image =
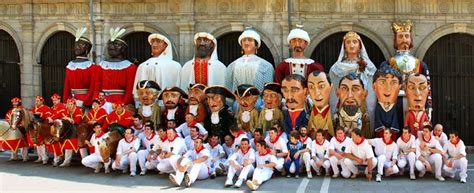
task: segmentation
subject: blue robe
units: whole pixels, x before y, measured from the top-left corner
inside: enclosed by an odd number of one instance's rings
[[[289,136],[293,128],[292,127],[292,121],[288,110],[284,110],[283,113],[284,119],[284,123],[283,128],[285,132]],[[307,114],[305,110],[303,110],[296,119],[295,129],[299,131],[299,128],[303,126],[306,127],[308,123],[308,121]]]

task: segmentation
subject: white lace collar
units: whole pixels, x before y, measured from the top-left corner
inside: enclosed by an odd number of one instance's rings
[[[100,64],[100,65],[103,69],[116,70],[121,70],[127,68],[131,65],[133,65],[130,61],[126,60],[122,60],[124,61],[116,62],[102,61]]]
[[[314,60],[307,58],[288,58],[284,60],[285,62],[295,64],[310,64],[314,63]]]
[[[82,69],[82,70],[85,69],[89,68],[93,63],[91,62],[93,61],[85,60],[87,61],[80,62],[76,62],[70,61],[66,67],[67,68],[71,70]]]

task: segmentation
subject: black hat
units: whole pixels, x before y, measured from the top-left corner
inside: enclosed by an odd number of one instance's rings
[[[264,90],[270,90],[276,92],[281,95],[282,95],[281,89],[281,85],[277,83],[273,82],[268,82],[270,83],[265,83],[264,88]]]
[[[183,98],[187,99],[188,97],[188,95],[180,88],[175,86],[173,87],[168,87],[163,90],[158,98],[160,101],[162,98],[163,93],[171,91],[175,91],[180,93],[182,97]]]
[[[238,86],[236,91],[234,92],[236,96],[243,97],[249,96],[258,95],[260,94],[259,90],[254,86],[249,84],[242,84]]]
[[[216,86],[212,86],[208,87],[204,90],[205,92],[205,94],[218,94],[223,96],[227,98],[231,98],[234,99],[235,97],[233,93],[230,90],[223,86],[217,85]]]
[[[189,88],[187,89],[192,89],[196,88],[202,90],[206,89],[207,87],[208,86],[198,83],[194,84],[190,83],[192,84],[189,84]]]
[[[140,89],[151,88],[155,89],[159,91],[161,90],[160,86],[155,81],[151,80],[144,80],[140,81],[136,86],[136,89]]]

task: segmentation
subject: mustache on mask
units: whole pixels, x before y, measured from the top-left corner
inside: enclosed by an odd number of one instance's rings
[[[176,103],[172,101],[168,101],[168,102],[165,103],[167,104],[176,104]]]
[[[359,110],[359,106],[355,105],[345,105],[344,104],[343,109],[349,116],[354,116]]]
[[[289,99],[288,98],[287,103],[299,103],[294,99]]]

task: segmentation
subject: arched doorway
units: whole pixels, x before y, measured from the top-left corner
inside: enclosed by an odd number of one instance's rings
[[[127,42],[128,46],[125,56],[128,60],[136,64],[137,66],[151,57],[151,47],[149,43],[148,42],[148,36],[151,34],[148,32],[132,32],[124,37],[124,40]]]
[[[243,32],[229,32],[217,38],[217,49],[219,60],[225,64],[227,66],[232,62],[238,58],[242,56],[240,44],[239,46],[238,42],[238,38],[241,34]],[[261,41],[261,45],[257,52],[257,55],[262,58],[266,60],[274,66],[274,60],[273,56],[265,42]]]
[[[431,74],[433,106],[433,114],[432,123],[440,123],[444,125],[445,130],[455,129],[460,132],[460,136],[467,145],[474,145],[474,131],[470,128],[474,126],[474,69],[474,35],[456,33],[444,36],[440,38],[431,45],[424,57],[424,61],[428,64]]]
[[[311,55],[312,59],[320,63],[324,66],[325,71],[328,72],[333,64],[337,61],[340,51],[343,37],[348,32],[338,32],[327,37],[321,41],[313,51]],[[360,33],[358,33],[361,37],[370,59],[374,64],[378,68],[381,63],[386,60],[384,57],[383,53],[379,47],[371,39]]]
[[[42,76],[42,94],[45,99],[46,104],[52,105],[50,98],[51,94],[57,93],[61,95],[63,90],[65,74],[65,68],[70,60],[75,58],[74,52],[74,48],[75,36],[65,31],[59,31],[51,36],[46,42],[43,47],[41,53],[40,63],[42,68],[41,72]]]
[[[11,106],[10,99],[14,97],[20,97],[20,69],[18,63],[20,62],[20,58],[18,50],[15,42],[13,38],[5,30],[0,30],[0,105],[0,117],[3,118],[6,113]]]

